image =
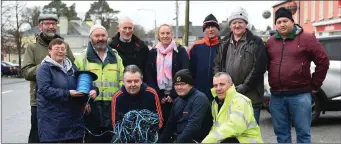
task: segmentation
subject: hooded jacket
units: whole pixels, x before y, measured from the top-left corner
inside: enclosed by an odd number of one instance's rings
[[[192,74],[194,81],[194,87],[205,94],[208,98],[211,102],[213,98],[213,97],[210,91],[210,90],[213,86],[213,74],[214,58],[216,55],[216,50],[218,49],[219,45],[219,38],[217,37],[210,39],[208,37],[204,37],[204,38],[196,42],[190,47],[188,51],[188,55],[190,60],[190,70]]]
[[[210,103],[208,99],[204,94],[193,87],[186,96],[176,98],[174,102],[172,107],[170,116],[165,127],[164,131],[160,137],[159,142],[164,143],[172,142],[179,143],[188,143],[201,142],[206,135],[208,134],[210,129],[212,125],[212,119]],[[172,136],[175,141],[169,140]]]
[[[83,137],[84,133],[84,123],[81,117],[83,112],[82,108],[87,100],[87,97],[71,97],[69,90],[75,90],[77,86],[77,80],[75,76],[74,77],[74,72],[78,70],[76,66],[72,64],[68,58],[65,58],[63,66],[53,60],[47,56],[42,62],[38,69],[36,78],[37,82],[37,105],[38,133],[39,137],[42,142],[71,140],[76,139]]]
[[[27,49],[26,47],[25,53],[23,57],[23,62],[21,68],[22,73],[25,79],[29,81],[30,81],[30,105],[33,106],[37,106],[36,99],[36,76],[37,70],[39,67],[42,61],[48,54],[48,49],[49,41],[44,39],[44,35],[41,33],[37,35],[36,36],[36,41],[32,43],[28,44]],[[65,45],[67,52],[66,56],[73,62],[75,59],[70,48],[68,44]],[[63,38],[56,34],[55,38],[59,38],[63,39]]]
[[[271,37],[266,43],[267,52],[269,56],[268,77],[269,83],[271,88],[270,90],[272,94],[287,92],[290,93],[303,93],[310,92],[313,90],[317,91],[321,86],[326,76],[327,72],[329,68],[329,58],[320,42],[315,38],[312,34],[304,32],[302,28],[298,25],[295,25],[293,31],[286,39],[282,39],[282,37],[277,33]],[[316,66],[315,72],[311,74],[310,71],[311,62],[314,62]]]
[[[157,92],[152,88],[148,86],[144,83],[142,83],[140,90],[136,95],[132,95],[127,92],[124,86],[121,87],[119,91],[118,91],[113,95],[112,104],[112,126],[114,127],[117,122],[121,121],[125,114],[130,111],[133,110],[139,110],[146,109],[152,112],[154,112],[158,114],[159,118],[159,127],[161,128],[163,125],[163,119],[161,107],[159,98],[158,97]]]

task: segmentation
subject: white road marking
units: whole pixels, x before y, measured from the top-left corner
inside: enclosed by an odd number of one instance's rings
[[[9,93],[13,91],[14,90],[10,90],[6,91],[3,91],[2,94]]]

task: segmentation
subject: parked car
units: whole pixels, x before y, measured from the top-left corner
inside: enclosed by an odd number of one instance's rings
[[[19,73],[20,67],[19,69],[19,64],[15,64],[7,61],[2,61],[2,63],[3,63],[11,67],[12,67],[12,69],[10,73],[10,75],[18,75]]]
[[[6,76],[10,76],[12,72],[12,67],[11,66],[6,64],[6,63],[1,62],[1,77]]]
[[[317,121],[322,111],[322,115],[327,111],[341,111],[341,54],[341,36],[334,36],[330,37],[317,38],[323,46],[326,52],[330,59],[330,66],[325,79],[321,88],[312,98],[313,102],[312,103],[312,123]],[[268,83],[268,75],[266,72],[264,80],[265,84],[264,89],[265,87],[264,98],[264,106],[270,114],[269,107],[270,102],[271,104],[270,98],[271,94],[270,91],[270,87]],[[311,66],[311,72],[314,72],[315,68],[315,65],[312,61]]]

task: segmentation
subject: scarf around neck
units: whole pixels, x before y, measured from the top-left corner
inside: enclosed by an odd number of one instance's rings
[[[174,39],[168,46],[167,48],[164,48],[162,44],[160,43],[159,43],[156,45],[157,51],[156,66],[157,70],[157,80],[158,86],[160,89],[171,90],[172,88],[172,62],[173,50],[176,46]]]

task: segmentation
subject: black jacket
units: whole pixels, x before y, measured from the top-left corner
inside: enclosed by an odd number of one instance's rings
[[[111,48],[116,49],[119,55],[122,59],[124,67],[125,67],[132,64],[136,65],[143,71],[145,68],[146,63],[149,50],[149,49],[142,40],[140,40],[137,36],[133,35],[131,39],[131,42],[127,43],[125,43],[119,40],[120,34],[119,32],[118,32],[115,37],[114,36],[109,44],[109,45]]]
[[[154,48],[153,49],[149,51],[146,69],[145,70],[145,77],[146,83],[157,91],[161,99],[165,95],[162,93],[160,93],[160,90],[157,83],[157,71],[156,62],[157,54],[157,50],[158,49]],[[172,75],[174,78],[175,73],[180,70],[183,69],[189,69],[189,60],[188,55],[185,48],[180,45],[177,48],[177,50],[173,50],[172,65]],[[170,95],[174,100],[176,98],[176,94],[174,90],[175,89],[172,89]]]
[[[214,73],[221,72],[225,72],[229,73],[239,93],[243,94],[252,100],[253,107],[261,107],[262,105],[264,93],[264,73],[266,72],[267,60],[267,55],[266,51],[265,46],[261,38],[257,36],[252,34],[252,32],[247,29],[246,33],[239,41],[237,45],[233,38],[233,32],[224,38],[224,40],[218,49],[217,54],[214,61]]]
[[[160,138],[158,142],[165,143],[171,142],[182,143],[194,143],[194,141],[201,142],[208,134],[211,128],[213,122],[211,112],[211,108],[210,103],[208,99],[205,94],[197,90],[193,87],[187,95],[183,97],[179,97],[175,99],[171,112],[170,117],[165,125],[165,129]],[[169,139],[174,136],[175,141]]]
[[[161,108],[160,103],[160,101],[156,92],[153,88],[149,87],[144,83],[143,82],[140,91],[137,95],[130,95],[126,90],[124,86],[114,94],[112,101],[112,123],[114,128],[115,124],[116,123],[123,119],[124,115],[128,112],[132,110],[139,110],[146,109],[153,112],[157,113],[159,116],[159,126],[160,128],[163,124],[163,120]]]

